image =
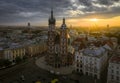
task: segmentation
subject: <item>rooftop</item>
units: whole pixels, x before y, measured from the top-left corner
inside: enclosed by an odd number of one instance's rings
[[[111,64],[112,63],[116,63],[120,64],[120,55],[116,55],[114,56],[110,59]]]
[[[100,48],[94,47],[96,48],[87,48],[84,50],[84,54],[90,56],[98,57],[102,56],[105,51],[106,50],[102,47],[98,47]]]

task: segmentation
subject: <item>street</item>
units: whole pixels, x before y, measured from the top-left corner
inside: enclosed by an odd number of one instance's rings
[[[58,75],[52,74],[48,71],[42,69],[35,64],[36,59],[33,57],[34,58],[29,58],[28,60],[23,63],[13,66],[13,67],[2,70],[0,70],[0,83],[35,83],[36,81],[40,81],[42,83],[51,83],[51,80],[56,79],[58,79],[58,83],[89,83],[87,82],[92,83],[96,82],[94,81],[95,80],[90,77],[77,74],[74,73],[66,75]],[[99,80],[95,83],[100,83]],[[40,55],[38,59],[41,57]],[[22,75],[22,80],[21,78]]]
[[[32,58],[30,59],[25,62],[10,68],[4,70],[0,70],[0,83],[34,83],[36,81],[41,81],[43,83],[50,83],[50,81],[56,78],[60,80],[58,81],[61,83],[69,82],[69,83],[75,83],[71,81],[71,82],[69,81],[71,80],[63,80],[65,79],[60,76],[57,76],[53,74],[50,74],[50,72],[46,71],[42,69],[41,69],[35,65],[35,61],[34,60],[36,59]],[[21,75],[24,75],[25,80],[23,82],[21,79]]]

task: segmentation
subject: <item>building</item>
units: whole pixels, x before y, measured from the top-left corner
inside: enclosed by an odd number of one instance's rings
[[[117,55],[112,56],[110,60],[109,60],[108,73],[107,79],[107,83],[120,83],[120,53],[119,55],[115,54]]]
[[[87,48],[83,47],[78,51],[75,52],[75,63],[74,61],[75,69],[76,71],[85,74],[83,75],[88,75],[93,77],[97,79],[100,79],[101,78],[101,74],[105,68],[107,64],[108,58],[108,54],[109,46],[106,44],[103,46],[98,47],[93,44],[90,44],[90,46],[86,47]]]
[[[10,45],[6,48],[3,49],[2,47],[0,50],[0,58],[5,59],[9,59],[7,60],[13,61],[17,58],[15,57],[20,57],[21,59],[25,56],[29,56],[27,57],[31,56],[30,57],[39,55],[40,54],[46,51],[47,49],[46,43],[45,43],[42,41],[38,43],[35,41],[30,41],[32,42],[28,41],[27,42],[15,43],[10,43]]]
[[[22,57],[25,56],[26,52],[25,47],[16,47],[12,48],[9,48],[4,50],[4,59],[7,59],[11,61],[13,61],[17,58],[16,57],[24,58]]]
[[[48,36],[48,42],[47,40],[48,48],[48,54],[45,59],[46,60],[46,64],[48,64],[56,68],[58,68],[66,66],[72,65],[73,61],[73,55],[67,50],[69,50],[68,45],[68,37],[69,39],[68,34],[68,29],[65,23],[65,18],[63,18],[63,22],[58,32],[55,28],[56,20],[53,15],[53,9],[51,12],[51,15],[49,19],[49,23]]]
[[[118,45],[118,39],[115,37],[111,37],[110,39],[113,44],[113,49],[116,49]]]
[[[38,44],[33,44],[26,47],[26,55],[30,56],[33,57],[31,56],[36,56],[42,53],[43,51],[44,53],[47,49],[47,47],[45,43],[42,42]]]
[[[51,12],[51,16],[48,21],[49,23],[48,36],[48,43],[47,41],[48,47],[48,54],[50,54],[46,56],[46,60],[48,64],[53,65],[54,65],[53,60],[54,62],[54,56],[53,56],[55,53],[55,41],[54,43],[55,37],[55,28],[56,20],[53,16],[53,9]],[[57,46],[56,47],[57,49]]]
[[[68,39],[67,32],[68,34],[67,29],[67,27],[65,23],[65,18],[63,18],[63,23],[60,29],[60,54],[62,58],[61,60],[62,62],[61,61],[62,65],[67,66],[65,65],[69,65],[68,60],[67,62],[68,57],[67,59],[68,55],[67,57],[68,53]]]

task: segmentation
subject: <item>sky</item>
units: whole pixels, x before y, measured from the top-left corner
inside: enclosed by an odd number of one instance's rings
[[[0,25],[26,25],[29,21],[31,24],[32,25],[36,25],[41,26],[48,25],[48,19],[50,16],[50,12],[52,7],[54,11],[54,15],[56,19],[57,23],[56,25],[60,26],[62,22],[62,18],[65,17],[66,19],[66,23],[69,27],[70,25],[75,26],[91,26],[96,25],[101,26],[105,26],[108,24],[111,26],[120,26],[120,0],[0,0]],[[98,20],[93,20],[96,19]]]

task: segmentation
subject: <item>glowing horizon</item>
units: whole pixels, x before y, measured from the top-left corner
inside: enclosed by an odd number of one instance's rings
[[[111,28],[112,27],[117,26],[117,27],[120,26],[120,16],[115,16],[117,17],[107,18],[94,17],[96,18],[92,17],[86,18],[66,18],[66,23],[69,28],[71,25],[74,26],[78,26],[87,27],[96,25],[99,26],[105,26],[109,24]],[[35,22],[30,21],[31,25],[36,26],[48,26],[48,19],[47,19],[43,21],[41,21],[37,20],[39,21],[33,21]],[[20,22],[12,24],[7,24],[10,25],[18,25],[19,26],[20,25],[27,26],[27,20],[26,22],[18,23]],[[62,22],[62,19],[57,19],[56,17],[56,26],[61,26]]]

